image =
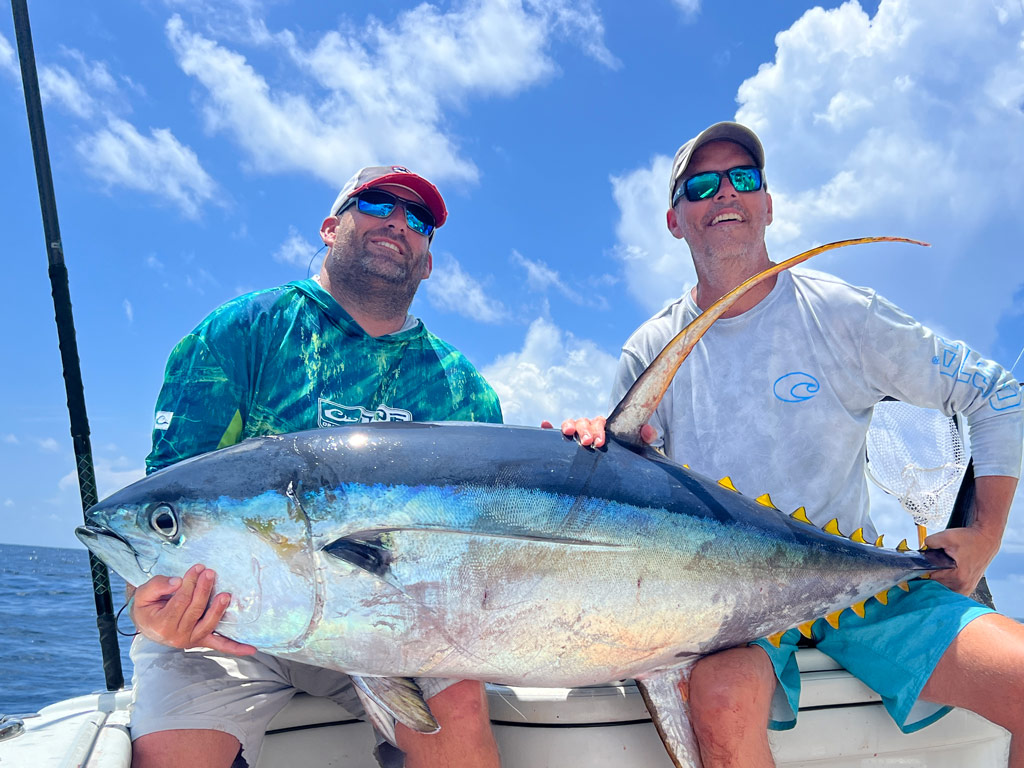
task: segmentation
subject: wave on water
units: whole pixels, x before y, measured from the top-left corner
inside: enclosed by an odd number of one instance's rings
[[[105,686],[88,556],[87,550],[0,544],[0,714],[33,712],[50,703],[73,696],[104,690]],[[124,604],[124,581],[111,572],[111,586],[115,611]],[[131,667],[128,653],[131,637],[118,636],[125,679],[131,680]],[[135,631],[123,613],[119,624],[123,632]]]

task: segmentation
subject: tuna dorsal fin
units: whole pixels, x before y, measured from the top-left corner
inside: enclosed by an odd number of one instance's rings
[[[816,247],[775,265],[748,279],[714,303],[668,343],[662,352],[655,358],[613,410],[606,423],[606,433],[619,442],[640,449],[644,444],[640,436],[641,427],[649,422],[677,370],[704,333],[749,290],[762,281],[825,251],[850,245],[879,242],[901,242],[927,246],[925,242],[899,237],[865,237],[834,242]]]

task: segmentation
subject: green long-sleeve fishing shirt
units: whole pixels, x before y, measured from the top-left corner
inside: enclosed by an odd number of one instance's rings
[[[149,473],[189,457],[236,443],[248,437],[362,422],[407,420],[424,421],[447,420],[501,422],[501,409],[495,391],[460,352],[430,332],[417,320],[400,331],[383,337],[370,337],[316,280],[309,279],[244,295],[217,308],[175,347],[168,360],[164,382],[157,401],[152,450],[146,461]]]

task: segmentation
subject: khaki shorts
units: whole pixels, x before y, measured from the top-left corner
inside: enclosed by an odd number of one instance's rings
[[[334,700],[357,718],[363,717],[363,710],[350,677],[343,673],[281,659],[262,653],[251,656],[231,656],[208,649],[181,650],[160,645],[139,635],[134,639],[130,654],[134,666],[130,725],[132,740],[153,732],[184,729],[214,730],[232,734],[242,745],[241,757],[251,766],[256,766],[267,725],[298,691]],[[452,679],[422,678],[417,680],[427,700],[458,681]]]

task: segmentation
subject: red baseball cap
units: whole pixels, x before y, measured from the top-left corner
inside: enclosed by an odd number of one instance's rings
[[[372,187],[383,185],[395,185],[404,187],[417,194],[434,216],[436,229],[440,227],[446,222],[447,211],[444,201],[436,187],[431,182],[401,166],[372,166],[362,168],[343,186],[328,215],[334,217],[347,200]]]

